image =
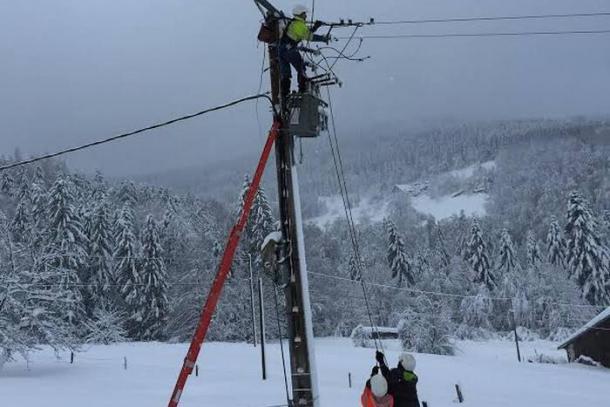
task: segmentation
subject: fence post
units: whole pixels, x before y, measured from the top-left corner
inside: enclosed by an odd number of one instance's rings
[[[71,350],[70,357],[70,364],[73,364],[74,362],[74,354]]]
[[[463,403],[464,400],[462,392],[460,387],[459,384],[456,384],[455,386],[459,403]]]
[[[349,388],[352,388],[352,376],[350,371],[348,374],[348,380]]]
[[[197,378],[199,375],[199,369],[198,364],[196,364],[195,369],[195,374]]]
[[[128,365],[127,358],[128,357],[124,356],[123,363],[124,370],[127,370]]]

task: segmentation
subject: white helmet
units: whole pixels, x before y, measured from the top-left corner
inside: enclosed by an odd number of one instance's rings
[[[371,377],[370,382],[371,390],[374,395],[379,398],[383,397],[387,394],[388,388],[388,384],[384,376],[379,373]]]
[[[409,354],[411,353],[402,353],[399,359],[399,362],[405,370],[410,371],[414,371],[414,370],[416,366],[416,361],[413,355]]]
[[[305,6],[301,4],[296,4],[298,5],[295,5],[292,12],[293,14],[293,16],[299,16],[303,14],[308,14],[309,12],[308,8]]]

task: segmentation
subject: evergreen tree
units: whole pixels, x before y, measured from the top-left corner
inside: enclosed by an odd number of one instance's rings
[[[115,246],[113,254],[114,260],[114,274],[120,291],[119,293],[123,301],[124,307],[124,313],[126,320],[126,327],[129,337],[136,338],[138,324],[141,320],[140,309],[140,304],[142,300],[140,293],[142,282],[138,269],[137,255],[138,256],[137,242],[134,231],[134,222],[132,210],[129,204],[124,204],[114,224],[114,236]]]
[[[0,179],[0,192],[10,197],[12,197],[14,193],[15,181],[10,172],[8,171],[4,171]]]
[[[112,236],[109,216],[108,205],[103,194],[99,196],[101,200],[93,211],[90,221],[88,253],[89,267],[90,271],[89,278],[89,297],[90,303],[88,307],[89,314],[92,316],[96,308],[104,306],[112,302],[113,293],[112,286],[115,283],[112,264],[112,249],[111,244]]]
[[[133,182],[123,182],[120,186],[117,196],[118,202],[122,205],[126,204],[133,208],[138,203],[137,194],[136,188]]]
[[[386,218],[385,223],[386,234],[388,239],[387,254],[387,258],[390,269],[392,273],[392,278],[397,280],[398,287],[401,287],[404,279],[409,287],[415,285],[415,278],[413,268],[410,260],[407,255],[404,241],[398,232],[394,223],[390,220]]]
[[[159,240],[157,226],[152,216],[148,214],[142,235],[141,244],[141,261],[139,269],[140,278],[143,284],[140,293],[141,297],[140,310],[141,322],[139,328],[139,338],[143,340],[154,340],[161,339],[166,322],[169,306],[167,296],[167,275],[164,262],[162,258],[162,249]]]
[[[565,262],[566,244],[559,223],[556,219],[553,219],[547,234],[547,261],[554,266],[559,267],[565,267]]]
[[[532,268],[536,268],[541,264],[542,260],[540,249],[536,238],[532,230],[527,231],[526,244],[526,255],[528,267]]]
[[[476,284],[483,284],[487,287],[489,291],[493,291],[496,287],[496,282],[490,264],[487,245],[483,238],[482,231],[476,218],[473,222],[471,229],[471,235],[466,250],[466,259],[474,273],[473,282]]]
[[[257,192],[248,224],[248,239],[252,248],[249,250],[255,254],[255,263],[258,270],[262,265],[261,253],[260,250],[261,246],[268,234],[274,231],[274,220],[271,208],[269,204],[263,188],[261,187]]]
[[[569,199],[567,220],[565,231],[567,242],[567,264],[571,275],[577,282],[583,291],[583,295],[592,305],[607,305],[610,301],[610,255],[607,247],[603,245],[598,233],[598,227],[585,199],[577,192],[571,192]]]
[[[348,267],[350,279],[353,281],[358,281],[358,282],[362,280],[362,271],[361,273],[362,268],[361,268],[363,263],[361,258],[359,265],[357,262],[356,257],[353,253],[350,257]]]
[[[20,194],[20,198],[16,209],[15,214],[10,226],[11,233],[15,242],[25,243],[31,240],[31,221],[29,196],[25,194]]]
[[[507,275],[513,273],[517,267],[517,263],[514,251],[513,242],[508,229],[504,228],[501,233],[499,246],[499,250],[497,262],[497,270],[503,274],[501,275]]]
[[[78,212],[74,205],[73,193],[69,182],[62,178],[58,178],[53,185],[49,193],[49,208],[48,244],[45,249],[45,257],[51,267],[56,270],[58,285],[63,289],[68,290],[70,297],[69,305],[65,310],[66,319],[74,328],[74,333],[78,334],[80,329],[86,321],[81,284],[81,278],[86,262],[86,247],[87,241]]]
[[[0,369],[3,363],[20,354],[26,360],[29,352],[36,349],[37,345],[43,343],[57,350],[72,347],[74,338],[72,327],[67,324],[64,318],[64,313],[71,294],[60,286],[56,286],[56,272],[50,272],[40,267],[40,262],[34,260],[32,255],[24,250],[23,245],[13,241],[5,215],[0,210]]]

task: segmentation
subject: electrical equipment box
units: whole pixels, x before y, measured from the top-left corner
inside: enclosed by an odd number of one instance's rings
[[[293,93],[288,97],[289,117],[289,133],[294,136],[298,137],[309,138],[318,137],[320,133],[328,128],[328,117],[326,111],[327,104],[317,96],[311,93]]]

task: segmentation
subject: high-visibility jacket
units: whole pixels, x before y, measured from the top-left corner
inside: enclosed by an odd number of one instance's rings
[[[367,385],[364,390],[361,396],[361,401],[362,407],[394,407],[394,401],[392,396],[388,394],[380,398],[376,398],[369,386]]]
[[[298,43],[302,41],[314,41],[314,35],[308,27],[304,19],[299,17],[295,17],[288,26],[286,30],[286,35],[289,39],[295,43]]]

